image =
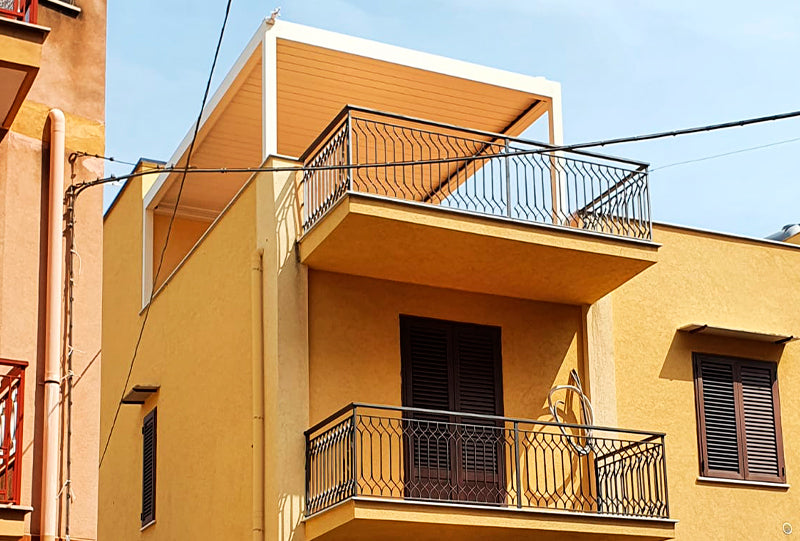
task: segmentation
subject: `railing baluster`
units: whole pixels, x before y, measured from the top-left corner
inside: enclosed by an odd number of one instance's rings
[[[521,481],[520,449],[519,438],[519,422],[515,421],[513,424],[514,430],[514,453],[516,477],[517,507],[522,509],[522,501],[521,492],[522,488]]]
[[[387,499],[409,499],[480,505],[495,505],[506,502],[517,509],[532,508],[557,509],[571,512],[661,518],[669,518],[663,434],[450,412],[381,406],[353,405],[306,432],[306,515],[312,515],[350,498],[362,496]],[[395,460],[395,448],[404,454]],[[445,421],[456,416],[460,422]]]

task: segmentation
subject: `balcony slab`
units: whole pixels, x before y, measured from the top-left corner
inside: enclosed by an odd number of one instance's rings
[[[652,541],[674,539],[676,521],[668,519],[650,519],[618,517],[536,510],[519,510],[511,508],[489,508],[473,506],[433,504],[402,501],[387,501],[356,498],[308,518],[305,522],[306,539],[324,541],[364,541],[378,539],[386,541],[444,541],[450,539],[465,541],[492,539],[498,541],[523,541],[527,540],[548,541],[583,541],[600,540]]]
[[[312,268],[340,273],[475,292],[570,304],[591,304],[657,262],[658,245],[647,240],[629,239],[563,227],[524,222],[355,193],[349,193],[340,199],[299,242],[300,261]]]

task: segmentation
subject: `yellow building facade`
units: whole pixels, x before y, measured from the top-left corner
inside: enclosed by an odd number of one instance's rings
[[[651,223],[646,164],[610,156],[552,150],[562,144],[560,86],[542,78],[513,74],[279,21],[263,24],[217,92],[201,123],[193,167],[256,167],[252,172],[188,173],[182,188],[181,174],[145,169],[127,183],[104,220],[103,351],[101,438],[111,438],[100,468],[100,539],[370,540],[375,539],[784,539],[800,518],[790,484],[799,457],[790,444],[798,428],[794,413],[797,316],[788,308],[800,300],[793,284],[800,262],[797,245]],[[539,144],[518,137],[537,121],[548,123],[549,141]],[[187,137],[169,163],[186,163]]]

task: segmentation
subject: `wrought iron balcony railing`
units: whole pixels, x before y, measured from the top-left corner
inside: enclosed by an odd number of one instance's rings
[[[22,446],[25,376],[26,362],[0,359],[0,504],[19,504],[20,500],[22,456]]]
[[[669,518],[664,443],[664,434],[411,408],[351,404],[305,432],[306,442],[306,515],[310,516],[351,498],[370,498],[463,504],[648,518]]]
[[[302,216],[304,232],[310,230],[331,207],[347,193],[356,193],[525,222],[532,222],[637,239],[651,239],[651,225],[647,164],[583,151],[555,151],[548,145],[516,138],[356,107],[347,106],[328,126],[301,158],[308,169],[302,179]]]
[[[33,24],[37,24],[38,0],[0,0],[0,17],[10,18]]]

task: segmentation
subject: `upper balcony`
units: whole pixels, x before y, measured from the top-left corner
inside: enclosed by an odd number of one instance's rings
[[[565,152],[548,145],[505,135],[357,107],[348,106],[335,118],[300,158],[308,169],[301,180],[300,206],[303,234],[300,244],[300,260],[312,268],[414,283],[557,302],[592,303],[654,263],[657,246],[652,243],[647,164],[583,151]]]
[[[38,11],[38,0],[0,0],[0,139],[10,127],[31,87],[40,66],[42,44],[49,29],[37,25]]]

